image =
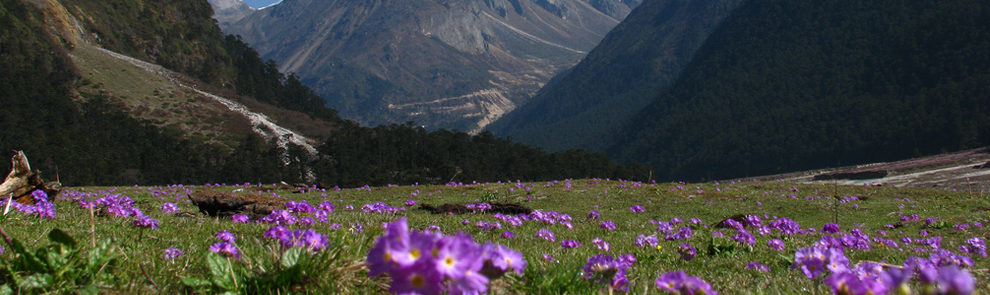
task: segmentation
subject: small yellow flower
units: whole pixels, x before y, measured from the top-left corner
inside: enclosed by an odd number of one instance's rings
[[[661,245],[657,245],[656,248],[656,250],[660,251],[661,249],[662,251],[662,247]]]

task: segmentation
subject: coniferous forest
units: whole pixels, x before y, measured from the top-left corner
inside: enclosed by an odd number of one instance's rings
[[[135,1],[65,1],[72,14],[102,12],[105,18],[81,18],[95,41],[104,47],[151,61],[268,104],[300,112],[334,124],[334,131],[315,157],[298,148],[279,149],[257,136],[246,136],[233,148],[188,140],[133,118],[108,97],[96,96],[76,99],[79,74],[67,54],[68,41],[44,26],[44,16],[35,6],[19,0],[0,0],[0,83],[0,158],[8,158],[16,150],[25,150],[34,169],[42,170],[45,178],[54,179],[57,174],[65,186],[240,182],[316,182],[344,187],[393,184],[444,183],[449,181],[544,180],[583,177],[646,179],[649,175],[647,167],[617,165],[601,155],[577,151],[554,153],[492,137],[488,132],[476,136],[444,130],[430,132],[407,124],[368,128],[343,120],[295,76],[279,73],[273,61],[262,61],[257,53],[235,36],[223,36],[211,18],[212,10],[206,1],[146,1],[141,5]],[[9,171],[9,162],[0,160],[0,170]]]
[[[749,0],[742,3],[706,41],[673,86],[662,91],[647,107],[634,116],[611,141],[610,156],[627,161],[644,163],[654,168],[660,180],[706,180],[753,176],[856,164],[888,161],[990,145],[990,21],[990,2],[973,0],[951,1],[896,0],[892,1],[807,1]]]

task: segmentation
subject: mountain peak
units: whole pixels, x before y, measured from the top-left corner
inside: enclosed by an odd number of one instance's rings
[[[225,33],[239,35],[266,59],[276,60],[282,72],[294,72],[344,117],[368,125],[413,121],[431,128],[476,130],[525,102],[556,73],[575,64],[637,5],[638,1],[599,0],[485,0],[402,1],[396,0],[368,1],[299,1],[284,1],[270,9],[258,10],[235,22],[220,23]]]
[[[256,11],[256,9],[250,7],[248,4],[241,0],[208,0],[214,10],[214,17],[219,23],[223,24],[235,22],[241,19],[252,12]]]

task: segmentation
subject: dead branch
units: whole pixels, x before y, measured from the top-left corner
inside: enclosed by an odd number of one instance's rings
[[[31,170],[29,162],[23,151],[17,151],[11,160],[12,165],[12,169],[2,184],[0,184],[0,195],[4,198],[12,197],[22,204],[34,204],[35,200],[34,201],[30,194],[36,190],[41,190],[47,193],[50,198],[59,194],[61,190],[61,185],[58,181],[46,183],[41,179],[40,172],[36,170]]]

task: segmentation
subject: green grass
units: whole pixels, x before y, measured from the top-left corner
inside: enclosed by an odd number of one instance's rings
[[[699,226],[691,239],[666,242],[649,220],[701,218],[706,226],[736,214],[789,217],[803,226],[820,229],[836,217],[843,231],[858,227],[873,238],[882,229],[890,240],[905,236],[917,238],[921,229],[944,238],[941,247],[957,252],[956,248],[971,236],[986,237],[989,229],[972,226],[964,230],[953,229],[956,224],[988,223],[990,204],[982,194],[908,188],[814,185],[779,182],[747,182],[732,184],[643,184],[598,180],[574,180],[568,190],[564,180],[549,187],[546,183],[527,183],[529,192],[508,183],[458,186],[401,186],[294,194],[287,191],[269,191],[289,200],[305,200],[314,205],[327,200],[337,206],[328,223],[317,223],[313,228],[330,236],[331,249],[317,259],[302,281],[277,293],[385,293],[388,278],[367,278],[362,262],[377,237],[382,233],[381,224],[406,216],[412,229],[436,225],[448,236],[464,230],[479,242],[492,241],[524,253],[529,264],[524,275],[510,275],[492,283],[494,293],[579,294],[603,292],[599,286],[581,279],[581,268],[589,257],[602,253],[613,255],[633,254],[638,260],[628,272],[632,294],[660,293],[653,282],[664,272],[679,270],[706,280],[721,294],[830,293],[825,285],[808,279],[789,267],[795,250],[817,242],[821,234],[785,236],[786,251],[774,253],[765,243],[777,233],[761,237],[751,228],[758,241],[751,251],[739,246],[733,254],[705,255],[713,229]],[[165,201],[177,203],[182,211],[197,212],[197,208],[185,202],[187,190],[234,191],[243,187],[217,186],[160,187],[72,188],[74,192],[89,194],[88,201],[105,195],[108,191],[133,198],[140,209],[159,221],[159,229],[142,231],[132,226],[130,218],[100,217],[90,220],[89,211],[64,198],[70,191],[54,202],[58,210],[53,221],[15,212],[0,224],[9,235],[33,249],[48,244],[46,234],[53,229],[62,229],[76,239],[84,252],[91,251],[92,242],[112,244],[111,252],[120,259],[116,266],[106,269],[117,277],[99,284],[103,292],[138,293],[185,293],[193,291],[182,284],[181,278],[211,279],[207,256],[209,246],[217,241],[213,236],[223,229],[235,234],[243,256],[232,263],[258,277],[277,275],[278,246],[262,237],[268,224],[234,223],[228,219],[179,217],[159,211]],[[503,222],[503,230],[484,231],[473,226],[476,221],[497,222],[490,214],[436,215],[412,208],[394,215],[361,212],[363,204],[381,202],[398,207],[408,200],[417,200],[420,204],[469,203],[482,200],[519,203],[534,209],[570,214],[574,229],[528,221],[516,228]],[[928,257],[928,253],[914,253],[914,244],[899,249],[874,246],[870,251],[846,251],[853,264],[864,260],[901,264],[910,256]],[[987,291],[989,279],[986,272],[988,258],[974,256],[978,290]],[[659,236],[661,249],[636,247],[632,242],[639,234]],[[602,218],[616,223],[617,229],[609,232],[585,216],[597,206]],[[675,249],[685,241],[697,248],[699,255],[691,262],[683,261]],[[897,229],[883,228],[903,215],[919,214],[923,221],[912,221]],[[186,253],[173,261],[161,260],[162,252],[172,246]],[[555,243],[536,238],[536,230],[548,228],[558,236]],[[857,196],[864,199],[835,206],[827,204],[836,196]],[[949,225],[942,228],[925,228],[924,218],[939,217]],[[768,274],[743,267],[754,260],[772,267]],[[609,253],[596,248],[591,240],[597,237],[612,243]],[[560,240],[579,240],[581,247],[563,250]],[[8,264],[15,256],[8,246],[0,258]],[[634,205],[643,205],[647,211],[634,214],[629,208]],[[508,240],[500,237],[504,230],[512,230],[516,237]],[[351,223],[362,223],[364,232],[358,233]],[[332,222],[343,225],[341,229],[331,229]],[[554,262],[544,260],[543,254],[552,255]],[[727,239],[735,230],[722,230]],[[354,205],[354,210],[344,210],[345,205]],[[91,221],[95,227],[95,234],[90,232]]]

